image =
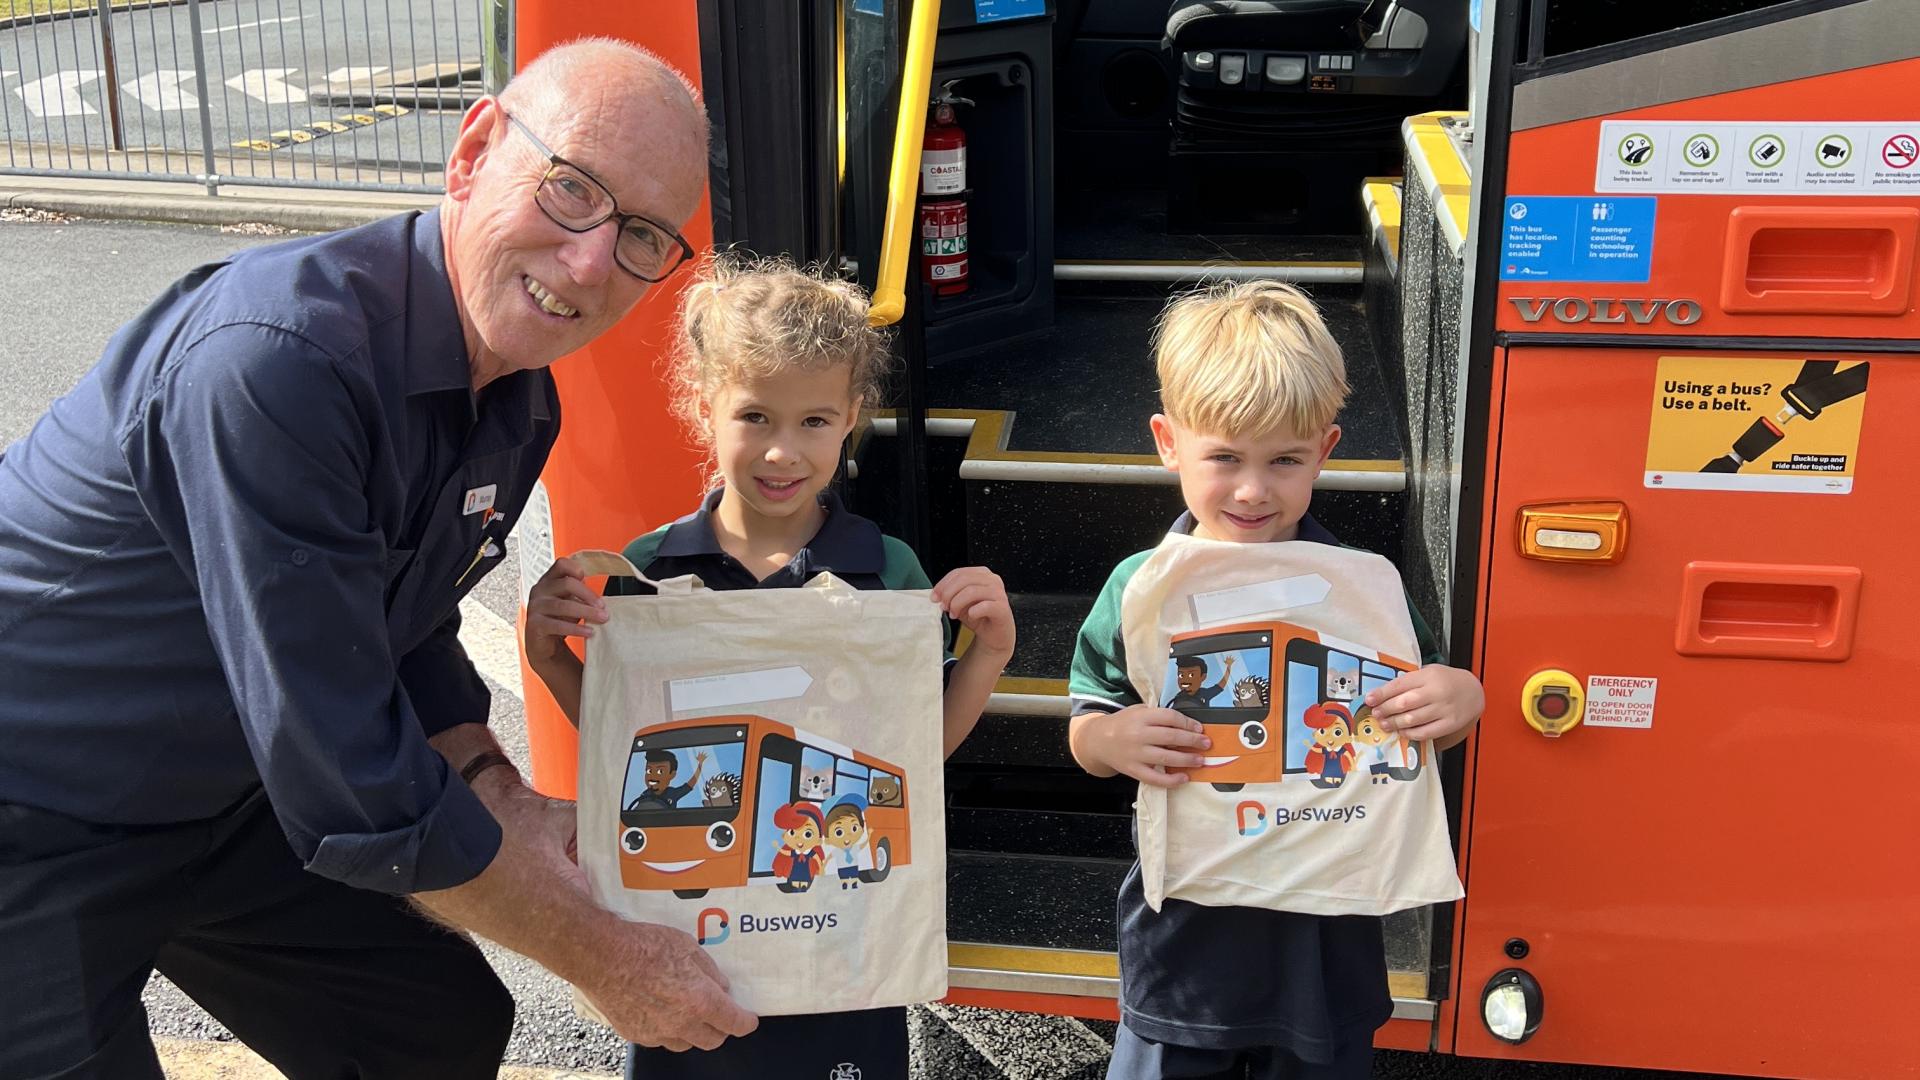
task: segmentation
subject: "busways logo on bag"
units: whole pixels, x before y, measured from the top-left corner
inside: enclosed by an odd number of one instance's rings
[[[741,934],[769,933],[796,931],[822,933],[839,927],[838,913],[791,915],[757,915],[743,912],[737,920]],[[695,934],[698,944],[712,948],[724,942],[732,935],[732,920],[726,910],[714,906],[701,911],[697,917]]]
[[[911,862],[909,802],[905,774],[899,767],[845,745],[761,716],[740,715],[676,721],[643,728],[633,738],[621,801],[619,855],[623,885],[635,890],[670,890],[681,899],[701,898],[711,889],[770,883],[784,893],[804,893],[832,884],[845,891],[885,881],[894,868]],[[763,919],[742,913],[734,929],[755,933]]]
[[[1339,824],[1362,821],[1366,818],[1368,808],[1363,804],[1345,807],[1304,807],[1295,809],[1281,806],[1272,807],[1272,824],[1276,827],[1301,822],[1321,822]],[[1258,836],[1269,828],[1267,807],[1257,802],[1248,801],[1238,804],[1235,813],[1237,833],[1243,837]]]

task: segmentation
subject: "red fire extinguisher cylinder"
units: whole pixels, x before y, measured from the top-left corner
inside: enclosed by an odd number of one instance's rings
[[[958,124],[951,103],[943,99],[934,105],[923,141],[920,219],[922,243],[922,280],[939,296],[953,296],[969,290],[966,134]]]

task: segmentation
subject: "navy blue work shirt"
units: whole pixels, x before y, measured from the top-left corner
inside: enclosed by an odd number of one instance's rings
[[[511,373],[475,393],[442,246],[439,213],[406,214],[352,231],[259,248],[191,272],[112,338],[100,362],[0,459],[0,800],[116,826],[174,823],[214,818],[263,787],[294,851],[313,872],[359,887],[399,894],[452,887],[476,876],[498,852],[499,825],[426,741],[436,731],[488,718],[489,694],[458,641],[458,602],[495,563],[556,437],[560,412],[546,371]]]

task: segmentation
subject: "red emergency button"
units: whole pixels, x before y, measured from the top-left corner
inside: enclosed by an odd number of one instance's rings
[[[1546,687],[1536,703],[1536,708],[1540,715],[1549,719],[1563,719],[1570,706],[1565,687]]]
[[[1584,704],[1584,695],[1580,679],[1565,671],[1554,668],[1537,672],[1527,680],[1520,698],[1523,717],[1530,726],[1547,737],[1557,737],[1580,723]]]

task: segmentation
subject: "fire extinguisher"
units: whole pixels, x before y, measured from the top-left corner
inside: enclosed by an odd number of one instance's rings
[[[975,103],[954,94],[957,80],[944,82],[940,94],[933,100],[923,142],[920,215],[923,281],[939,296],[959,295],[969,289],[966,135],[956,120],[954,105]]]

